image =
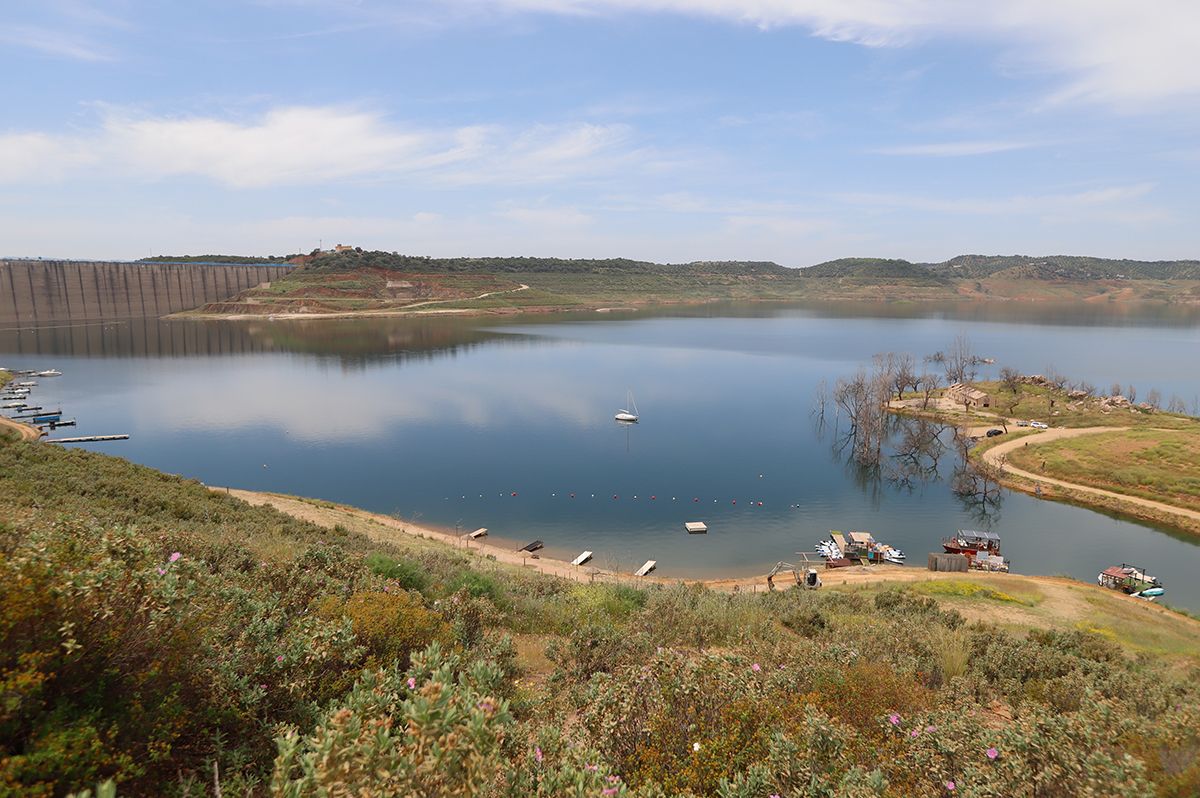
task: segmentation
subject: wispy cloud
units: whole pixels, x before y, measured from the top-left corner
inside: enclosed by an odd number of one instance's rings
[[[964,215],[1036,215],[1057,214],[1084,209],[1109,208],[1145,197],[1153,191],[1154,183],[1144,182],[1135,184],[1110,186],[1064,193],[1028,194],[992,198],[948,197],[887,193],[844,193],[835,195],[835,199],[846,204],[860,207],[895,208],[937,213]],[[1143,220],[1150,217],[1141,212],[1137,217]]]
[[[376,113],[348,107],[279,107],[247,121],[202,117],[146,117],[109,109],[100,124],[89,132],[65,135],[23,132],[0,135],[0,182],[17,182],[48,176],[118,176],[148,180],[183,176],[202,177],[236,189],[315,184],[341,180],[392,180],[417,174],[428,181],[465,185],[493,182],[534,183],[605,174],[615,163],[635,161],[642,156],[629,142],[631,131],[627,126],[587,124],[538,125],[519,129],[502,126],[470,126],[442,129],[392,123]]]
[[[512,13],[603,15],[630,13],[670,13],[705,17],[767,29],[791,26],[805,27],[818,37],[872,47],[899,47],[939,37],[991,42],[1003,50],[1002,67],[1008,72],[1048,72],[1062,75],[1066,81],[1051,96],[1052,101],[1082,100],[1129,108],[1200,94],[1200,48],[1195,47],[1195,31],[1200,29],[1200,4],[1190,0],[1158,0],[1150,7],[1121,0],[1007,0],[1003,2],[956,0],[637,0],[442,0],[437,6],[461,12],[464,7],[493,14],[505,9]]]
[[[955,157],[992,154],[1042,146],[1038,143],[1025,141],[982,140],[976,141],[941,142],[883,147],[870,150],[875,154],[905,156]]]
[[[113,55],[101,47],[78,35],[67,32],[31,25],[9,25],[0,30],[0,43],[34,50],[48,55],[76,60],[97,62],[113,60]]]

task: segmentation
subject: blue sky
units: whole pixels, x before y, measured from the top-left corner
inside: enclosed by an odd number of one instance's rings
[[[138,0],[0,0],[0,230],[0,255],[134,258],[163,253],[288,253],[336,243],[430,255],[622,256],[675,262],[702,259],[762,259],[803,266],[843,255],[939,260],[961,253],[1087,254],[1150,259],[1200,257],[1195,220],[1200,210],[1200,2],[1100,0],[485,0],[213,0],[197,3]]]

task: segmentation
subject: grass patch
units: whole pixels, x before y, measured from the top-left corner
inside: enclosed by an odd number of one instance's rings
[[[1025,606],[1036,606],[1041,597],[1035,599],[1029,596],[1019,597],[973,581],[941,579],[917,583],[912,586],[913,591],[929,596],[952,598],[978,599],[1019,604]]]
[[[1135,429],[1126,431],[1082,436],[1014,450],[1007,459],[1016,467],[1070,482],[1154,500],[1181,507],[1200,510],[1200,424],[1192,430]]]

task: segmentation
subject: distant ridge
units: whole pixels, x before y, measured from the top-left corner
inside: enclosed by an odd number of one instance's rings
[[[1200,260],[1145,261],[1077,256],[1034,256],[1016,255],[1006,256],[960,255],[940,263],[915,263],[904,260],[872,258],[844,258],[826,262],[801,270],[808,277],[853,278],[919,278],[923,276],[952,280],[994,277],[1037,280],[1151,279],[1166,280],[1200,280]]]

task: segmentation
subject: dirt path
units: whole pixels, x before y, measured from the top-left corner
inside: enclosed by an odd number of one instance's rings
[[[23,440],[30,441],[37,441],[45,433],[32,426],[15,421],[6,417],[0,416],[0,428],[14,430]]]
[[[486,298],[491,296],[517,292],[530,289],[527,284],[520,284],[517,288],[492,291],[483,293],[475,297],[467,299],[456,299],[430,300],[415,303],[402,306],[395,310],[407,311],[415,308],[444,303],[466,301],[472,301]]]
[[[1106,427],[1098,427],[1050,429],[1033,436],[1023,437],[996,445],[983,453],[983,459],[990,464],[1000,467],[1007,473],[1025,478],[1037,483],[1054,485],[1087,494],[1117,499],[1126,503],[1200,521],[1200,512],[1149,499],[1066,481],[1024,470],[1007,463],[1005,459],[1008,453],[1025,445],[1045,443],[1084,435],[1128,431],[1128,427]]]

